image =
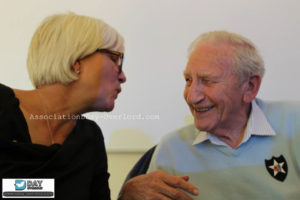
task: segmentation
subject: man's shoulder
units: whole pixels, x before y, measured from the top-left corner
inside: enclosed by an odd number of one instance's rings
[[[273,129],[274,129],[276,133],[281,134],[295,135],[299,135],[298,133],[300,130],[300,124],[298,123],[300,119],[300,103],[295,101],[263,101],[259,99],[255,99],[257,104],[263,112],[268,121]]]
[[[193,124],[189,124],[165,135],[161,140],[157,146],[153,155],[148,172],[153,171],[157,169],[161,169],[172,174],[174,171],[174,167],[176,168],[181,165],[181,158],[189,154],[196,134],[195,130],[197,130]]]
[[[164,143],[162,144],[168,143],[172,144],[187,143],[193,143],[193,141],[194,141],[198,131],[194,125],[195,124],[189,124],[167,134],[163,137],[160,143]]]
[[[296,114],[300,115],[300,101],[267,101],[259,99],[255,99],[255,100],[257,104],[262,110],[263,112],[267,114],[269,113],[274,115],[275,114],[281,114],[279,115],[288,114],[286,115]]]

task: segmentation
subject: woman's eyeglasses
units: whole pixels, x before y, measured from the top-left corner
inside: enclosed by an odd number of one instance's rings
[[[125,54],[117,51],[114,51],[106,49],[97,49],[96,52],[100,52],[109,54],[111,59],[115,64],[116,62],[116,64],[118,68],[118,73],[121,74],[122,72],[122,67],[124,55]]]

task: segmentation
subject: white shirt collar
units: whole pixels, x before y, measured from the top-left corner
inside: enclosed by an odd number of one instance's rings
[[[254,100],[251,104],[252,107],[248,122],[245,131],[244,137],[240,145],[245,142],[247,142],[252,135],[265,136],[275,136],[276,134],[266,118],[263,112]],[[203,142],[207,140],[210,140],[210,142],[217,145],[221,145],[228,146],[228,145],[212,134],[209,133],[204,131],[200,131],[195,128],[195,134],[197,134],[196,138],[193,143],[193,145],[195,145]]]

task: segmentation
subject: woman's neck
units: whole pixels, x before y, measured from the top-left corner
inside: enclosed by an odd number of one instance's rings
[[[53,84],[41,87],[37,89],[29,91],[19,90],[13,90],[20,103],[20,108],[22,111],[26,120],[31,138],[33,143],[39,143],[47,145],[55,143],[63,143],[76,124],[76,119],[78,119],[78,115],[83,114],[86,109],[88,104],[87,102],[88,98],[79,97],[75,89],[70,85]]]

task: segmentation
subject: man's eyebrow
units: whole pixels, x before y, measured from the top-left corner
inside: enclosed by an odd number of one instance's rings
[[[202,78],[211,78],[214,76],[208,73],[205,74],[198,74],[197,77]]]
[[[201,79],[206,78],[216,78],[216,76],[211,75],[213,74],[207,73],[200,73],[202,74],[197,74],[197,77]],[[191,74],[185,71],[183,73],[184,77],[191,76]]]

